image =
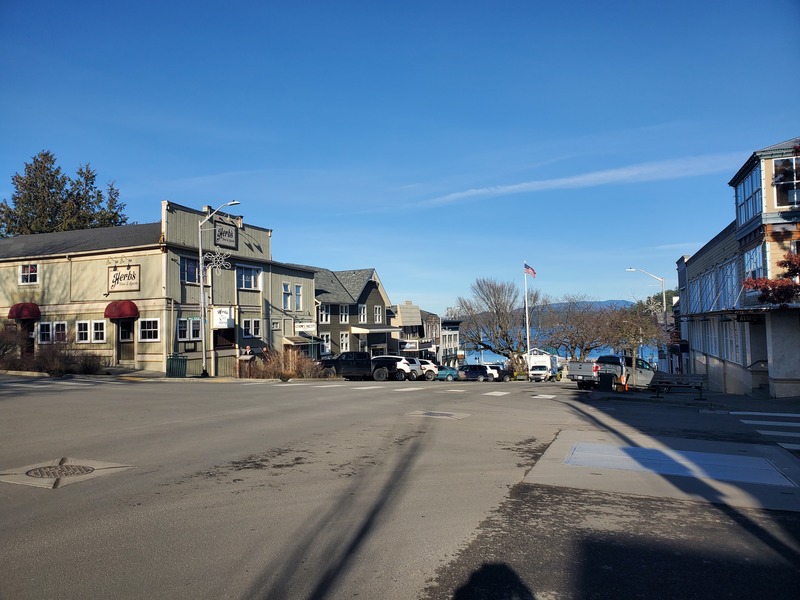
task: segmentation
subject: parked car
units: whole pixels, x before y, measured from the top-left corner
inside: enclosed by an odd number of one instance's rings
[[[424,369],[420,360],[416,358],[411,357],[407,357],[406,360],[410,368],[414,373],[416,378],[422,378],[425,376]],[[411,377],[408,378],[413,380]]]
[[[439,368],[436,364],[429,360],[424,359],[420,359],[421,366],[423,370],[425,379],[429,381],[436,379],[438,372]]]
[[[421,372],[421,367],[414,370],[406,357],[391,355],[380,355],[372,358],[373,365],[377,361],[381,361],[382,366],[392,367],[395,374],[394,378],[400,381],[407,379],[412,380],[417,380],[417,371]]]
[[[342,377],[347,380],[356,379],[373,379],[377,381],[384,381],[390,376],[397,378],[395,374],[397,369],[395,364],[374,363],[367,352],[354,352],[344,352],[334,357],[325,359],[319,362],[322,369],[322,376],[326,378],[335,377]],[[401,371],[403,380],[406,374]]]
[[[552,374],[550,368],[544,365],[533,365],[529,372],[531,380],[538,382],[548,381],[552,378]]]
[[[469,381],[494,381],[494,374],[484,365],[464,365],[459,367],[458,374],[460,380]]]
[[[513,377],[513,373],[510,371],[503,365],[495,363],[487,364],[486,365],[493,373],[496,381],[501,381],[506,382],[510,381]]]
[[[452,381],[459,378],[458,370],[448,366],[438,365],[438,371],[436,377],[437,380]]]

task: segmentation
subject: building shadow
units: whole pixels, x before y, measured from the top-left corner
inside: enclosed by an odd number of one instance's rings
[[[512,568],[505,563],[483,563],[480,568],[473,572],[468,581],[462,586],[455,590],[451,600],[535,600],[535,596]]]

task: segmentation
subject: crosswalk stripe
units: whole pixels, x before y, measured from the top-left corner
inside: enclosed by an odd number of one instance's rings
[[[740,411],[732,411],[728,414],[740,416],[759,416],[782,417],[789,417],[800,418],[800,413],[780,413],[762,412]]]
[[[380,389],[384,386],[365,386],[361,387],[354,387],[350,389],[357,390],[365,390]]]
[[[769,425],[789,427],[800,427],[800,422],[776,421],[745,420],[741,420],[742,423],[754,425]]]
[[[449,389],[447,390],[437,390],[437,393],[464,393],[467,391],[463,389]]]
[[[757,430],[757,432],[763,435],[768,435],[786,437],[793,437],[800,438],[800,433],[796,432],[789,432],[766,430]]]
[[[399,392],[420,391],[422,391],[426,389],[425,387],[407,387],[403,388],[397,388],[392,391]]]
[[[788,450],[800,450],[800,444],[788,443],[779,443],[779,445]]]
[[[496,392],[489,392],[482,395],[489,396],[503,396],[508,394],[510,392],[500,392],[494,391]]]

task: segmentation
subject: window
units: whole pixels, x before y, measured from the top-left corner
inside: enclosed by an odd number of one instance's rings
[[[340,323],[349,323],[349,305],[340,305],[339,309]]]
[[[139,340],[143,342],[156,341],[160,341],[160,319],[143,319],[139,321]]]
[[[319,324],[330,324],[331,309],[330,304],[321,304],[319,307]]]
[[[302,284],[294,284],[294,311],[302,311]]]
[[[735,187],[735,192],[737,211],[737,226],[741,226],[757,215],[761,213],[762,201],[761,178],[761,167],[757,166]]]
[[[200,318],[179,318],[177,322],[177,336],[179,341],[192,341],[201,339],[201,334],[200,330],[201,322]]]
[[[713,356],[719,356],[719,339],[717,327],[717,321],[715,318],[702,322],[703,328],[703,334],[705,341],[706,353]]]
[[[760,245],[745,252],[743,257],[744,263],[744,270],[745,278],[757,278],[764,277],[763,252],[763,246]]]
[[[359,323],[367,323],[367,306],[364,304],[359,304],[358,308],[358,312],[359,316],[358,319]]]
[[[27,264],[25,265],[21,265],[20,270],[20,283],[28,285],[31,284],[38,284],[38,266],[35,264]]]
[[[341,352],[350,351],[350,333],[340,333],[340,346],[339,351]]]
[[[104,320],[99,321],[92,321],[92,343],[104,343],[106,340],[106,325]]]
[[[259,280],[260,270],[252,267],[236,266],[237,287],[240,289],[259,289]]]
[[[722,323],[722,348],[723,358],[734,363],[741,364],[741,341],[739,323],[733,320],[729,320]]]
[[[718,271],[719,298],[717,306],[721,309],[732,308],[736,306],[738,298],[738,290],[739,284],[736,271],[736,263],[732,261],[721,266]]]
[[[53,341],[63,343],[67,341],[67,326],[66,322],[57,322],[53,324]]]
[[[377,304],[374,308],[374,321],[377,325],[383,322],[383,316],[382,309],[383,307]]]
[[[321,340],[322,340],[321,345],[322,346],[321,353],[324,354],[330,354],[332,350],[331,349],[331,336],[330,332],[326,332],[318,334]]]
[[[76,343],[90,343],[90,325],[91,325],[89,321],[76,321]]]
[[[39,343],[41,344],[52,343],[52,324],[48,322],[40,322],[38,327],[39,335]]]
[[[199,261],[197,258],[181,257],[180,260],[180,279],[182,283],[190,283],[199,284]]]
[[[66,322],[41,322],[39,325],[39,344],[60,343],[67,342],[67,326]]]
[[[257,338],[261,336],[260,328],[261,322],[259,319],[243,319],[243,337],[252,338],[254,337]]]
[[[278,320],[273,320],[271,323],[271,329],[274,331],[280,331],[281,329],[281,322]]]
[[[717,302],[716,279],[714,271],[708,271],[702,275],[701,280],[702,306],[702,311],[710,311],[717,308]]]
[[[797,207],[800,203],[800,157],[790,157],[792,158],[778,159],[774,160],[774,172],[773,181],[776,191],[776,203],[778,207]]]
[[[283,303],[282,301],[283,310],[286,311],[290,310],[291,297],[290,284],[288,283],[282,283],[282,293]]]

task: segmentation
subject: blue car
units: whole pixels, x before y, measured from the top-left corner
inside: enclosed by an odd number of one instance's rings
[[[438,368],[438,373],[436,377],[437,380],[452,381],[458,379],[458,371],[451,367],[439,365]]]

